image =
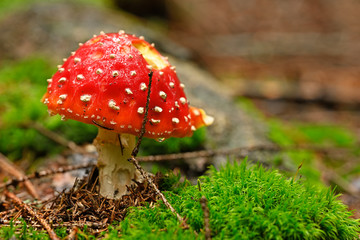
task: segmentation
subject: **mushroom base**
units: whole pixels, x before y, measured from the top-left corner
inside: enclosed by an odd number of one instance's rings
[[[135,136],[130,134],[120,134],[107,130],[99,128],[98,134],[94,141],[94,145],[96,146],[98,153],[98,165],[99,173],[100,195],[107,198],[114,199],[118,199],[127,194],[127,190],[126,186],[133,184],[132,179],[139,180],[140,175],[133,164],[128,161],[131,156],[132,151],[135,146],[136,142]]]

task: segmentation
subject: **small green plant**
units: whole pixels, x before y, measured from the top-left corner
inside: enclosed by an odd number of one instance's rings
[[[31,226],[28,226],[28,225],[24,220],[20,218],[21,224],[16,225],[11,221],[9,225],[10,226],[2,227],[0,230],[0,239],[11,239],[28,240],[26,239],[38,240],[49,239],[49,237],[45,230],[41,230],[41,231],[35,229]],[[56,234],[61,238],[67,237],[66,236],[66,229],[64,228],[59,228],[55,230]]]

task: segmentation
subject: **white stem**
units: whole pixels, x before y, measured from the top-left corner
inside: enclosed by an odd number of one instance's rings
[[[99,177],[100,191],[100,195],[112,199],[118,199],[127,194],[127,190],[126,186],[130,186],[132,183],[132,179],[139,180],[139,174],[134,165],[127,160],[131,157],[132,151],[136,143],[134,135],[128,134],[120,134],[100,128],[98,134],[94,141],[96,147],[99,155],[98,160]],[[122,148],[121,149],[120,140],[122,144]]]

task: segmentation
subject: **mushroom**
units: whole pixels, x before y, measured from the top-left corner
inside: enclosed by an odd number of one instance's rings
[[[63,120],[70,119],[98,126],[98,134],[94,141],[99,155],[97,164],[99,171],[100,194],[107,198],[117,199],[127,193],[126,185],[132,185],[132,179],[139,180],[140,176],[134,166],[127,161],[130,157],[141,129],[146,107],[150,71],[153,77],[150,95],[147,121],[145,127],[145,137],[161,140],[171,137],[180,137],[191,136],[193,131],[200,127],[212,124],[213,118],[209,116],[201,109],[190,107],[183,90],[184,85],[180,83],[174,68],[169,63],[152,45],[145,41],[143,37],[138,37],[121,32],[117,33],[100,34],[80,45],[79,49],[68,58],[48,82],[47,91],[41,101],[48,106],[49,115],[59,114]]]

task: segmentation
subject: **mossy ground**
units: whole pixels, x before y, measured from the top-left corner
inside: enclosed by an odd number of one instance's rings
[[[170,176],[163,186],[168,188],[164,193],[169,201],[182,216],[186,216],[190,229],[183,229],[175,216],[160,202],[154,207],[147,206],[130,209],[128,214],[124,220],[109,227],[108,232],[95,236],[107,239],[204,239],[204,216],[199,200],[203,196],[207,197],[210,216],[210,226],[212,237],[216,239],[357,239],[360,232],[359,221],[352,218],[345,205],[341,203],[331,189],[311,186],[301,181],[286,178],[276,170],[267,170],[259,165],[251,165],[244,161],[240,164],[228,164],[219,171],[211,167],[207,176],[200,177],[200,185],[192,185],[187,181],[179,183],[179,176]],[[22,226],[2,228],[0,234],[2,238],[8,239],[12,236],[22,239],[38,239],[47,237],[43,233],[35,231],[24,223]],[[96,238],[85,229],[78,233],[79,239],[92,239]],[[65,237],[64,229],[56,229],[59,236]],[[15,234],[16,227],[20,231]]]

